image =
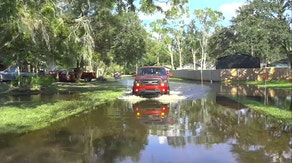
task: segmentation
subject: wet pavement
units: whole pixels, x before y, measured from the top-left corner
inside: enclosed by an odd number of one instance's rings
[[[125,94],[114,102],[103,105],[88,113],[69,118],[45,129],[22,135],[6,135],[0,136],[0,162],[7,163],[21,162],[28,163],[78,163],[82,162],[87,163],[130,163],[134,162],[149,163],[187,163],[192,162],[207,163],[264,163],[279,162],[290,163],[292,159],[292,127],[278,123],[273,119],[251,110],[240,104],[230,100],[224,96],[217,87],[204,86],[190,82],[171,82],[171,95],[147,99]],[[131,86],[131,79],[120,80],[127,88]]]

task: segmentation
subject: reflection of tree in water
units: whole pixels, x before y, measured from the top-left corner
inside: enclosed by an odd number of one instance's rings
[[[167,140],[168,144],[174,147],[182,147],[186,145],[186,142],[185,137],[181,136],[178,136],[174,137],[167,137]]]
[[[139,135],[125,136],[124,134],[121,134],[117,135],[110,135],[99,138],[94,140],[93,142],[93,146],[95,150],[96,161],[109,162],[115,162],[115,160],[122,160],[126,158],[127,157],[131,157],[135,161],[139,161],[139,152],[144,149],[147,143],[147,139],[146,134],[142,137]]]
[[[114,162],[118,160],[122,160],[127,157],[131,157],[135,162],[139,162],[139,154],[147,145],[148,134],[150,126],[146,127],[140,123],[132,111],[127,109],[126,105],[119,102],[106,105],[89,113],[68,119],[57,124],[48,129],[23,135],[22,137],[13,139],[9,142],[0,141],[3,146],[1,146],[0,155],[1,161],[12,162],[21,162],[25,160],[28,162]],[[213,100],[203,100],[183,101],[169,110],[168,118],[172,118],[171,122],[164,125],[152,125],[153,134],[166,137],[169,146],[179,148],[189,144],[197,144],[204,145],[208,148],[212,148],[214,144],[226,143],[230,145],[239,162],[289,162],[292,158],[288,158],[291,153],[288,143],[292,133],[291,126],[283,126],[272,119],[251,110],[245,114],[238,114],[240,110],[236,105],[226,105],[222,106],[218,104]]]
[[[127,113],[127,107],[124,107],[125,103],[116,102],[111,104],[111,109],[107,109],[103,114],[109,116],[103,116],[103,119],[99,119],[99,124],[104,124],[99,126],[99,128],[94,127],[94,137],[91,138],[89,143],[92,149],[92,156],[88,157],[92,160],[89,162],[115,162],[115,160],[122,160],[126,158],[126,157],[130,157],[136,161],[139,161],[139,155],[140,151],[144,149],[148,142],[147,141],[148,132],[146,128],[138,123],[137,120],[132,113],[129,113],[131,118],[128,116],[117,116],[121,113]],[[112,115],[117,115],[113,117]]]
[[[217,107],[210,107],[209,111],[212,115],[212,124],[208,126],[208,132],[215,137],[220,142],[230,142],[233,147],[233,152],[234,152],[239,154],[239,159],[243,159],[242,163],[243,162],[263,162],[263,160],[272,159],[278,161],[287,159],[287,156],[281,154],[289,152],[289,148],[287,144],[289,141],[289,132],[291,136],[291,131],[283,130],[283,126],[275,121],[274,119],[270,118],[252,110],[249,110],[245,108],[235,108],[240,110],[234,110],[234,108],[220,107],[216,106]]]
[[[227,105],[222,106],[211,100],[207,100],[201,99],[202,100],[188,101],[181,102],[178,113],[176,117],[173,112],[168,113],[170,116],[174,116],[176,119],[176,123],[172,125],[169,125],[169,130],[175,130],[173,136],[167,136],[169,145],[176,147],[184,146],[186,142],[191,143],[204,145],[208,148],[212,148],[213,144],[227,143],[232,146],[232,151],[238,155],[239,162],[266,162],[266,160],[280,162],[291,161],[291,150],[288,145],[288,144],[292,131],[290,126],[280,124],[273,119],[252,110],[243,108],[237,108],[239,105],[227,101]]]
[[[124,112],[121,107],[122,103],[116,102],[118,103],[111,103],[93,111],[89,114],[85,114],[70,118],[58,123],[46,129],[23,135],[21,138],[9,139],[12,141],[6,143],[6,148],[1,148],[0,153],[1,161],[8,162],[23,162],[24,160],[27,162],[104,162],[114,162],[114,160],[122,159],[126,157],[130,157],[139,161],[139,154],[141,150],[143,150],[147,143],[148,130],[140,124],[132,113]]]

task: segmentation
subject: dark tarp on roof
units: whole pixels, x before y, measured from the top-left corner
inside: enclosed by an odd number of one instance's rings
[[[216,65],[216,69],[223,69],[240,68],[260,68],[260,59],[256,57],[250,56],[252,55],[242,54],[235,54],[226,56],[223,57],[217,58]]]

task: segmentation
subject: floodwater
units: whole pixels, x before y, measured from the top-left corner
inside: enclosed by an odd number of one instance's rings
[[[157,98],[147,99],[129,95],[124,95],[112,103],[108,103],[88,113],[69,118],[44,129],[23,135],[0,135],[0,162],[7,163],[19,162],[24,163],[125,163],[206,163],[269,163],[274,162],[292,163],[292,127],[279,123],[275,120],[251,110],[240,104],[229,100],[224,95],[228,89],[224,89],[212,86],[202,85],[189,82],[185,83],[175,82],[171,84],[171,95],[162,96]],[[125,79],[121,81],[128,88],[131,79]]]

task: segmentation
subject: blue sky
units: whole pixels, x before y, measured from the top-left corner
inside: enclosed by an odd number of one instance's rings
[[[197,0],[189,0],[189,2],[190,10],[193,11],[196,9],[202,9],[207,7],[212,9],[215,10],[222,12],[225,18],[225,20],[221,23],[224,25],[229,25],[229,23],[232,17],[236,16],[236,9],[237,9],[244,4],[245,0],[201,0],[203,1]]]
[[[225,18],[225,19],[221,24],[225,26],[228,26],[231,18],[236,16],[236,12],[235,14],[236,9],[237,9],[244,4],[246,0],[189,0],[189,7],[192,14],[194,10],[198,9],[211,8],[214,10],[222,12]],[[145,22],[150,22],[158,18],[162,18],[162,15],[158,13],[151,15],[147,15],[141,14],[139,15],[140,19],[144,21]],[[162,8],[166,10],[171,6],[165,3],[159,3],[159,4]]]

